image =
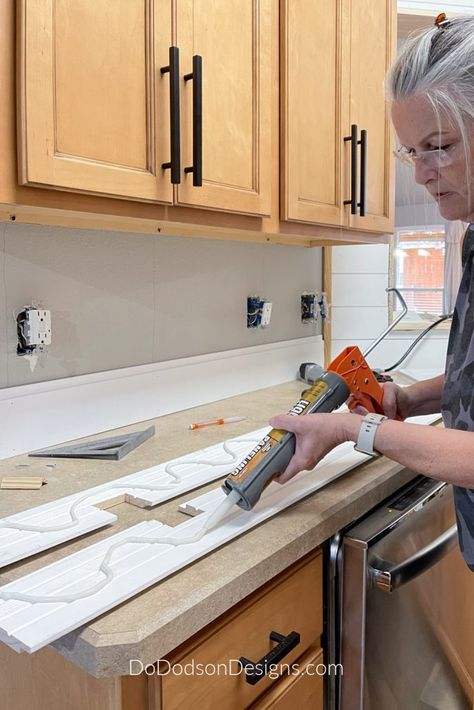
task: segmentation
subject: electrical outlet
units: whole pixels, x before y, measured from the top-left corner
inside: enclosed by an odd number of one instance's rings
[[[262,306],[261,317],[261,327],[266,327],[270,324],[272,309],[272,302],[264,302]]]
[[[272,308],[272,303],[261,297],[256,295],[247,297],[247,328],[252,329],[256,329],[260,327],[267,327],[270,323]]]
[[[44,352],[51,343],[52,339],[51,324],[51,311],[30,306],[26,306],[20,312],[17,317],[17,329],[18,339],[17,354],[22,355],[29,354],[33,352]]]
[[[305,292],[301,295],[301,321],[304,323],[311,323],[315,321],[317,317],[315,310],[316,296],[314,292],[309,293]]]
[[[329,305],[327,301],[327,296],[325,292],[322,292],[318,298],[318,304],[320,316],[324,320],[325,318],[328,322],[329,320],[328,316],[329,312]]]
[[[259,327],[261,323],[261,300],[259,296],[253,295],[247,297],[247,328],[251,329],[255,329]]]
[[[26,340],[28,345],[47,345],[51,344],[51,313],[47,310],[32,309],[27,312]]]

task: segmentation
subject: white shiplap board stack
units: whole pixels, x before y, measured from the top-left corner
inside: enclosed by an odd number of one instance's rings
[[[172,528],[155,521],[143,522],[0,588],[0,593],[11,592],[47,596],[79,592],[88,589],[104,578],[99,566],[111,545],[120,541],[124,543],[113,553],[110,564],[114,573],[113,579],[99,591],[82,599],[70,602],[29,602],[14,600],[0,601],[0,639],[17,651],[34,652],[206,554],[308,495],[369,458],[355,451],[351,443],[344,443],[329,453],[314,471],[301,474],[283,486],[271,483],[253,511],[246,512],[237,507],[231,511],[223,522],[198,541],[177,547],[160,543],[126,543],[128,538],[140,536],[150,538],[167,536],[188,537],[202,527],[202,516],[198,515]],[[207,513],[214,511],[225,495],[219,487],[187,503],[182,509],[194,514],[200,511]],[[414,422],[428,424],[439,418],[437,415],[413,418]]]
[[[244,435],[218,444],[89,489],[8,517],[0,520],[0,567],[4,566],[115,522],[118,518],[114,514],[96,507],[122,495],[126,501],[142,507],[151,507],[226,475],[244,458],[270,428],[266,427]],[[56,531],[45,529],[67,524],[71,521],[70,508],[80,499],[84,500],[76,508],[78,521],[65,529]],[[16,530],[14,524],[38,527],[38,531]],[[166,470],[168,467],[181,479],[176,483]],[[153,490],[153,486],[164,486],[162,490]]]

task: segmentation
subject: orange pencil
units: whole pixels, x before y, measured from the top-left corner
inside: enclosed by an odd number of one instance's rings
[[[242,421],[246,419],[246,417],[242,417],[236,416],[237,417],[219,418],[202,422],[194,423],[191,424],[187,427],[191,430],[193,430],[212,425],[221,425],[226,423],[230,423]]]

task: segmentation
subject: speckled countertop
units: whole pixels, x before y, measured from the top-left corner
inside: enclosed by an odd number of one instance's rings
[[[130,658],[140,659],[145,663],[154,662],[168,653],[270,579],[367,511],[414,476],[399,465],[382,457],[363,465],[245,534],[76,631],[70,633],[53,644],[59,652],[95,676],[128,674]],[[56,459],[33,459],[23,455],[0,461],[0,477],[8,475],[45,475],[49,483],[36,491],[0,491],[0,518],[5,516],[145,468],[266,425],[271,415],[288,410],[290,405],[299,398],[303,385],[298,382],[290,382],[134,425],[107,434],[138,430],[155,423],[156,435],[118,462]],[[154,518],[172,526],[184,520],[177,505],[199,493],[188,493],[149,510],[124,503],[114,506],[113,512],[119,516],[116,524],[0,570],[0,584],[10,581],[143,520]],[[187,429],[188,423],[215,417],[245,415],[247,420],[222,427],[210,427],[192,432]],[[215,482],[199,489],[200,493],[217,486]],[[17,463],[29,463],[28,469],[15,468]],[[45,466],[53,461],[57,464],[53,470]]]

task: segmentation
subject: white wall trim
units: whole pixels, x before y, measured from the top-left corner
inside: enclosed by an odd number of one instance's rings
[[[153,418],[247,392],[295,380],[298,366],[303,361],[323,362],[323,345],[321,335],[304,338],[207,354],[157,363],[13,387],[0,390],[0,459]]]

